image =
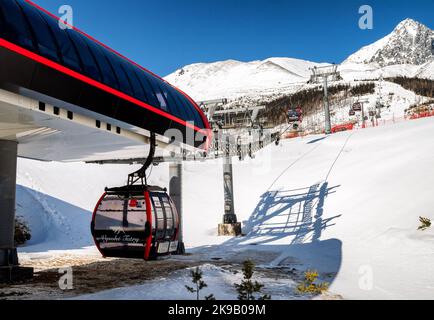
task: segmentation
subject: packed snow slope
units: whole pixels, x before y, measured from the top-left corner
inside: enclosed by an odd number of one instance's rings
[[[427,118],[387,126],[340,133],[328,137],[314,136],[282,141],[280,146],[270,145],[257,154],[256,158],[240,162],[234,158],[235,210],[247,236],[234,239],[216,237],[216,229],[222,218],[223,200],[222,162],[218,161],[185,163],[183,188],[185,239],[186,245],[194,255],[228,259],[252,257],[267,267],[294,267],[299,270],[316,269],[331,279],[330,291],[345,298],[366,299],[430,299],[434,298],[434,228],[418,231],[420,215],[434,220],[434,168],[434,118]],[[18,213],[30,221],[32,230],[38,230],[39,235],[26,247],[20,249],[22,257],[37,252],[60,249],[56,254],[64,254],[66,249],[78,249],[91,245],[89,230],[90,212],[105,187],[125,183],[125,175],[135,168],[127,166],[98,166],[82,164],[41,163],[28,160],[19,160],[19,174]],[[152,174],[155,183],[167,184],[167,166],[155,167]]]

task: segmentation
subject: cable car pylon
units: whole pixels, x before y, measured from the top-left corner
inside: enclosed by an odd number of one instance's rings
[[[242,228],[241,223],[237,221],[237,217],[235,213],[234,202],[233,182],[233,178],[232,157],[230,151],[230,137],[226,135],[226,145],[225,156],[223,160],[223,171],[224,193],[224,210],[223,223],[218,225],[218,236],[238,236],[242,234]]]
[[[332,134],[331,126],[331,122],[330,109],[328,95],[328,86],[330,81],[335,81],[340,78],[340,74],[337,70],[339,65],[333,64],[329,66],[318,67],[316,66],[310,69],[312,72],[310,82],[313,83],[323,82],[324,98],[324,103],[325,125],[325,134]]]

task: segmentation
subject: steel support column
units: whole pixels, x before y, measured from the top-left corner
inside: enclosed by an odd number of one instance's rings
[[[179,218],[179,224],[178,239],[179,243],[178,248],[178,254],[185,254],[185,248],[183,238],[183,225],[182,190],[182,162],[171,162],[169,165],[169,177],[170,175],[169,192],[170,196],[172,199],[178,212]]]
[[[232,158],[230,152],[230,138],[228,135],[226,138],[226,145],[225,156],[223,160],[223,171],[224,193],[224,210],[223,223],[219,225],[218,233],[222,236],[237,236],[241,234],[241,223],[237,222],[237,217],[235,213],[234,202],[233,181]]]
[[[325,122],[325,134],[331,134],[331,123],[330,112],[328,96],[328,78],[326,75],[324,78],[324,85],[323,83],[324,89],[324,102]]]
[[[223,170],[224,192],[224,212],[223,223],[230,224],[237,223],[237,218],[235,212],[234,206],[233,183],[233,178],[232,159],[230,155],[230,141],[228,135],[226,142],[226,154],[223,160]]]

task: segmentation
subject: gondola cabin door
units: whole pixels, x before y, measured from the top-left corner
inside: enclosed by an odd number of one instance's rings
[[[143,186],[138,188],[126,187],[110,189],[102,196],[95,209],[92,220],[91,229],[96,246],[104,257],[138,258],[148,260],[177,251],[178,245],[177,239],[179,226],[178,214],[172,201],[163,188]]]

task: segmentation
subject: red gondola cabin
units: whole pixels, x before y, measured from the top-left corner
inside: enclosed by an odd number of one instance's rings
[[[159,256],[176,252],[178,248],[179,217],[175,205],[164,188],[142,185],[136,185],[117,188],[107,189],[97,204],[92,217],[91,230],[96,246],[104,257],[138,258],[147,260],[154,259]]]

